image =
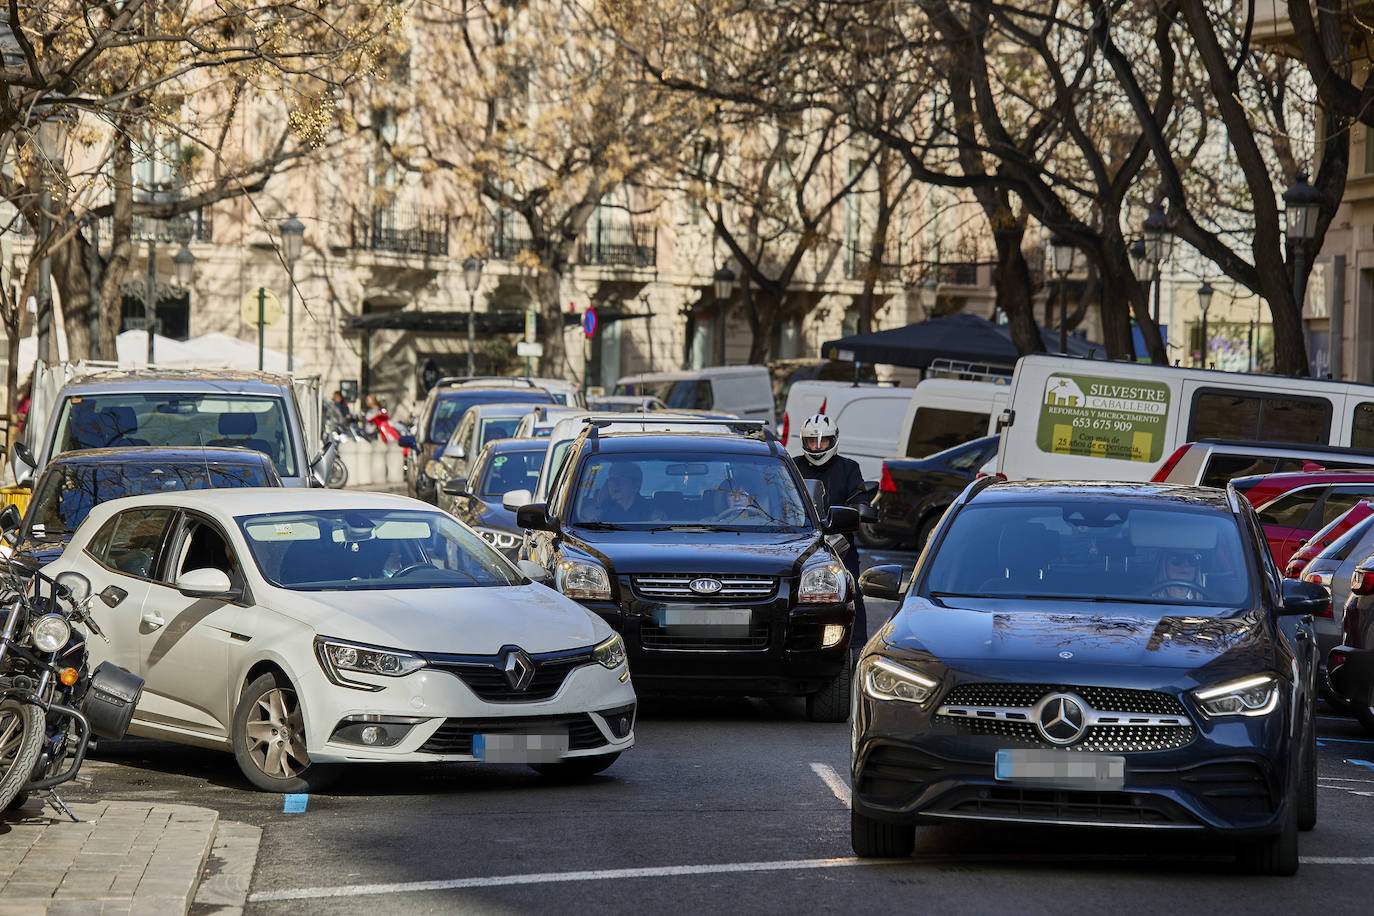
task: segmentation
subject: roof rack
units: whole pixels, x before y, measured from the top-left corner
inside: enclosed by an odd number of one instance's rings
[[[435,387],[447,385],[459,386],[464,385],[486,383],[496,383],[507,384],[511,386],[523,385],[531,388],[538,387],[530,379],[517,376],[455,376],[441,378],[435,383]]]
[[[1013,372],[1013,367],[996,364],[971,362],[946,358],[939,358],[932,361],[926,370],[926,377],[938,377],[990,381],[1001,384],[1008,384]]]
[[[588,426],[590,437],[597,437],[601,428],[615,424],[629,422],[652,423],[670,423],[676,426],[723,426],[741,433],[759,433],[764,441],[777,440],[766,420],[760,420],[675,417],[671,416],[656,418],[655,414],[662,415],[663,411],[621,413],[614,417],[598,416],[587,417],[582,420]]]

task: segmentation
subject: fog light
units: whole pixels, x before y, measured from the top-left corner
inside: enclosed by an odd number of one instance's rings
[[[843,625],[830,624],[825,626],[823,632],[822,647],[827,648],[832,647],[840,643],[843,638],[845,629]]]
[[[387,735],[385,730],[376,726],[367,726],[361,730],[360,737],[363,743],[367,745],[386,744]]]

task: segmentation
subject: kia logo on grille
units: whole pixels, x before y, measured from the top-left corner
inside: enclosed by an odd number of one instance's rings
[[[693,579],[689,584],[689,588],[695,593],[703,595],[709,595],[717,593],[723,588],[722,583],[717,579],[706,577]]]

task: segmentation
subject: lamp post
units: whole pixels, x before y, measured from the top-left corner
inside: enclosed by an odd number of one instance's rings
[[[1160,315],[1160,265],[1167,255],[1168,229],[1167,219],[1161,206],[1156,205],[1144,221],[1142,242],[1145,258],[1151,266],[1152,280],[1154,284],[1154,293],[1152,315],[1154,323],[1158,326]]]
[[[1210,284],[1204,281],[1196,293],[1201,311],[1201,358],[1202,368],[1207,368],[1210,351],[1208,336],[1208,314],[1214,291]]]
[[[288,269],[288,288],[287,367],[288,373],[294,371],[294,265],[301,252],[305,227],[293,211],[280,225],[283,253]]]
[[[1069,240],[1057,234],[1050,236],[1049,247],[1051,269],[1059,278],[1060,318],[1060,354],[1067,354],[1067,319],[1066,278],[1073,268],[1075,249]]]
[[[1284,192],[1285,218],[1288,242],[1293,247],[1294,259],[1293,283],[1295,301],[1300,315],[1303,309],[1305,294],[1304,257],[1304,245],[1315,236],[1323,196],[1308,181],[1308,172],[1298,172],[1295,176],[1295,183]]]
[[[463,276],[465,286],[469,293],[469,309],[467,325],[467,375],[472,377],[475,373],[474,351],[475,347],[474,319],[475,309],[475,293],[480,283],[481,275],[484,265],[483,260],[475,256],[469,256],[463,263]]]

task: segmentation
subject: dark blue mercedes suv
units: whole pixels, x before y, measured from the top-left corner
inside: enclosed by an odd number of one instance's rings
[[[902,597],[897,566],[872,568],[861,577],[867,596],[902,600],[898,613],[869,643],[856,675],[852,757],[852,844],[859,856],[905,856],[914,848],[914,825],[948,819],[1213,832],[1234,837],[1250,866],[1264,873],[1291,874],[1298,868],[1297,832],[1315,825],[1314,642],[1309,615],[1327,600],[1320,586],[1280,578],[1252,507],[1232,490],[1145,484],[1009,483],[986,477],[970,485],[943,518]]]

